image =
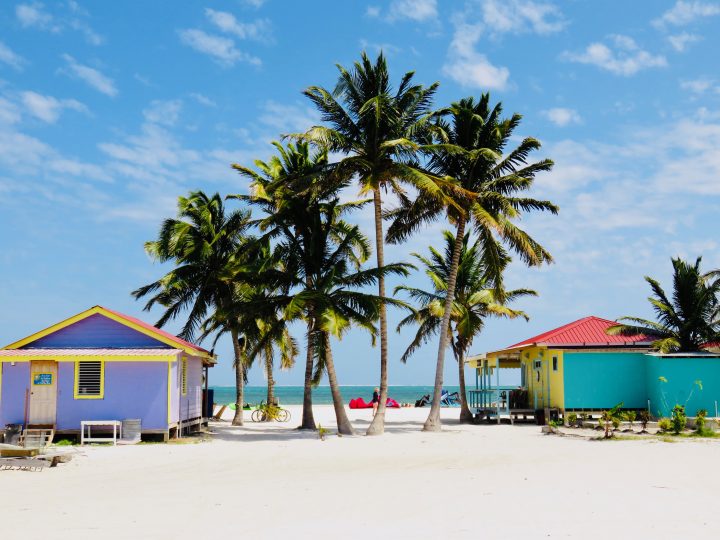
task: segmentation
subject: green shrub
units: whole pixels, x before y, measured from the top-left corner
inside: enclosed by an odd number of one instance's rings
[[[672,431],[676,434],[680,434],[685,428],[687,424],[687,417],[685,411],[685,407],[681,405],[677,404],[673,409],[671,419]]]
[[[624,416],[625,420],[629,422],[631,431],[633,428],[633,424],[637,417],[637,415],[636,411],[625,411]]]
[[[577,425],[578,421],[578,417],[576,413],[569,413],[567,416],[567,421],[569,426],[574,427]]]
[[[659,428],[661,432],[667,432],[671,430],[672,428],[672,423],[670,419],[666,418],[661,418],[658,422],[658,428]]]
[[[712,430],[708,428],[706,424],[707,410],[701,409],[696,412],[695,428],[695,432],[699,435],[707,435],[708,433],[712,433]]]
[[[641,423],[642,431],[646,431],[647,425],[651,418],[650,413],[648,410],[643,410],[638,413],[638,419]]]

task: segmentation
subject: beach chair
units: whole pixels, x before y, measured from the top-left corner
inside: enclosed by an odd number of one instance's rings
[[[217,421],[221,420],[223,414],[227,408],[229,406],[225,405],[216,405],[218,404],[214,405],[215,409],[213,416],[213,420]]]

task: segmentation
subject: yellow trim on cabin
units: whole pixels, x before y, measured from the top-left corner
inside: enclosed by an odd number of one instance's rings
[[[184,351],[188,354],[209,359],[213,358],[210,354],[185,346],[181,343],[177,342],[116,315],[99,306],[94,307],[29,336],[23,339],[7,345],[4,349],[17,349],[21,347],[91,316],[95,314],[100,314],[117,322],[155,339],[165,344]]]
[[[0,409],[2,406],[2,383],[3,369],[3,365],[4,364],[0,363]]]
[[[102,360],[88,360],[84,358],[81,360],[76,360],[74,368],[74,400],[91,400],[104,399],[105,379],[105,362]],[[100,362],[100,393],[97,395],[89,395],[79,394],[79,364],[84,361]]]
[[[521,348],[507,349],[487,353],[488,366],[494,368],[500,363],[501,367],[515,367],[523,370],[525,383],[529,394],[529,407],[543,407],[564,408],[564,396],[563,349],[548,349],[546,345],[529,345]],[[557,370],[553,370],[553,358],[557,358]],[[534,367],[539,361],[539,368]]]
[[[74,362],[78,360],[113,362],[157,362],[174,361],[177,353],[168,355],[150,356],[126,355],[114,355],[110,356],[96,355],[73,355],[55,356],[47,354],[39,355],[26,355],[15,357],[0,357],[0,363],[25,362],[43,360],[61,362]]]

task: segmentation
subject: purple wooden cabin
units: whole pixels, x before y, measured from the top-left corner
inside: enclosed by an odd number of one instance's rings
[[[140,419],[142,434],[161,434],[166,438],[178,431],[203,423],[203,372],[207,382],[207,369],[215,364],[215,358],[206,350],[134,318],[99,306],[95,307],[0,349],[0,430],[8,424],[21,424],[27,427],[52,427],[60,434],[79,434],[81,421]]]

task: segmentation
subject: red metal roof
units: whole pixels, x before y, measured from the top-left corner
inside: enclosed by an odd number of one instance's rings
[[[208,350],[184,340],[170,333],[149,324],[141,320],[101,306],[97,306],[111,313],[132,323],[142,327],[148,330],[161,335],[166,338],[175,342],[203,353],[210,354]]]
[[[613,321],[593,316],[589,316],[517,343],[508,347],[509,349],[540,344],[572,346],[610,346],[615,345],[622,346],[648,344],[651,340],[645,336],[639,336],[629,337],[617,335],[610,335],[606,333],[607,328],[618,323]]]

